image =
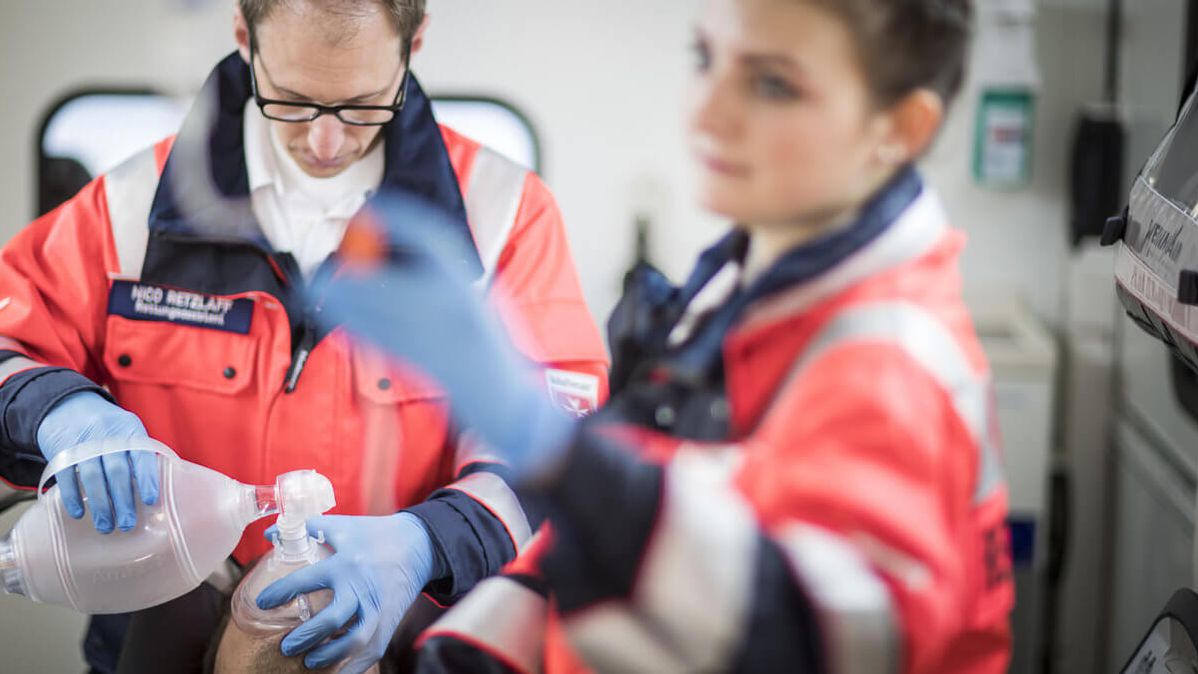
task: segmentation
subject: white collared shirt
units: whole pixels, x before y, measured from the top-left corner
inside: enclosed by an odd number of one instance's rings
[[[286,150],[252,99],[247,104],[244,116],[244,146],[252,209],[267,239],[277,252],[291,252],[305,278],[309,278],[316,269],[340,244],[349,220],[378,188],[383,178],[385,163],[382,142],[340,174],[327,178],[315,178],[305,173]]]

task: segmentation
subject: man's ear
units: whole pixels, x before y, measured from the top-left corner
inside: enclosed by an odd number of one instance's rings
[[[244,61],[248,64],[250,59],[249,48],[249,28],[244,16],[239,5],[236,5],[234,10],[233,23],[233,29],[235,42],[239,53]]]
[[[414,34],[412,39],[410,52],[413,56],[422,49],[424,42],[424,36],[430,22],[431,16],[426,13],[420,25]]]

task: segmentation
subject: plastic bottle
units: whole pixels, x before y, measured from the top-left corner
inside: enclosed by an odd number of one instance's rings
[[[22,595],[38,602],[65,606],[89,614],[121,613],[148,608],[176,598],[197,587],[234,550],[246,526],[260,518],[279,512],[281,505],[324,489],[333,490],[325,477],[311,471],[283,475],[274,486],[244,485],[218,472],[180,459],[173,451],[155,440],[147,439],[89,442],[56,455],[43,474],[37,503],[24,513],[11,532],[0,543],[0,578],[6,593]],[[43,492],[41,488],[50,477],[87,459],[125,451],[152,451],[160,454],[160,498],[153,507],[137,502],[137,525],[132,531],[99,534],[88,516],[75,520],[66,513],[57,485]]]
[[[308,518],[324,513],[335,505],[332,488],[322,489],[306,473],[316,474],[310,470],[282,475],[278,484],[295,497],[287,500],[277,520],[277,534],[274,539],[274,549],[260,560],[239,585],[231,601],[231,615],[238,628],[247,634],[259,636],[274,635],[288,632],[326,606],[332,600],[332,591],[324,590],[298,597],[288,604],[269,610],[258,609],[256,600],[261,591],[276,580],[306,566],[312,565],[334,553],[319,541],[310,537],[306,524]]]

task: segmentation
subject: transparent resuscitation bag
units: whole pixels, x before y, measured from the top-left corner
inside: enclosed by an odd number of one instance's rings
[[[311,470],[281,475],[274,486],[245,485],[216,471],[179,458],[169,447],[146,437],[86,443],[57,454],[48,464],[40,482],[38,499],[0,543],[0,574],[5,592],[22,595],[34,601],[68,607],[87,614],[121,613],[144,609],[174,599],[199,586],[232,553],[247,526],[258,519],[279,512],[286,502],[313,498],[332,501],[332,486],[325,477]],[[58,486],[42,491],[48,478],[89,459],[127,451],[149,451],[159,454],[160,485],[158,502],[148,507],[136,498],[137,522],[134,530],[100,534],[87,516],[77,520],[67,515]]]
[[[260,592],[275,581],[300,569],[317,563],[334,553],[323,543],[323,535],[318,539],[310,537],[306,522],[308,518],[324,513],[335,505],[331,489],[326,494],[301,486],[293,489],[290,481],[304,477],[293,472],[280,476],[279,483],[287,493],[303,492],[306,497],[289,499],[276,524],[277,530],[273,540],[274,547],[251,569],[238,586],[231,600],[231,618],[241,631],[251,636],[282,636],[317,613],[332,601],[332,590],[323,590],[299,596],[287,604],[268,610],[258,608],[256,601]]]

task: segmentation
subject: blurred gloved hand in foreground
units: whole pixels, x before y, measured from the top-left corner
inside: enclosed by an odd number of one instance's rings
[[[355,219],[342,247],[343,267],[315,279],[309,295],[310,311],[328,327],[343,325],[352,334],[432,376],[448,392],[455,417],[507,460],[515,471],[528,470],[563,449],[574,423],[552,403],[539,379],[540,373],[512,346],[503,327],[475,284],[478,273],[477,253],[461,234],[467,226],[415,196],[392,195],[374,200],[363,215]]]

